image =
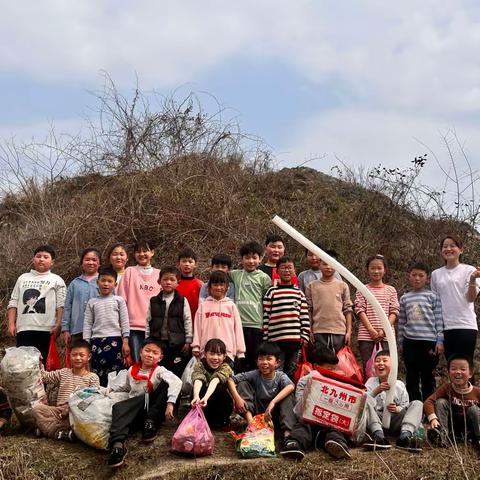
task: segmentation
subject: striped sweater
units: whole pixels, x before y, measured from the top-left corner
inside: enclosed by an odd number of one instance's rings
[[[306,299],[304,294],[298,287],[291,285],[279,285],[268,288],[263,301],[264,316],[263,314],[263,339],[275,342],[299,342],[303,339],[308,343],[310,331],[310,324]]]
[[[378,287],[367,283],[367,287],[379,302],[387,317],[392,314],[398,315],[399,309],[399,303],[396,289],[392,286],[384,284]],[[370,304],[361,292],[357,291],[354,304],[355,306],[355,314],[358,316],[361,312],[365,313],[373,328],[377,330],[383,328],[380,320]],[[368,331],[364,325],[360,321],[358,333],[358,340],[363,340],[370,341],[372,340]]]
[[[71,394],[77,390],[88,387],[99,387],[100,385],[98,376],[94,373],[90,372],[83,376],[74,375],[72,369],[68,368],[61,369],[49,372],[42,370],[41,375],[44,383],[58,386],[57,407],[67,403]]]
[[[415,290],[405,293],[400,299],[400,308],[398,320],[398,341],[400,345],[404,338],[415,340],[422,340],[443,343],[443,331],[444,329],[440,297],[431,290],[423,289],[419,290]]]

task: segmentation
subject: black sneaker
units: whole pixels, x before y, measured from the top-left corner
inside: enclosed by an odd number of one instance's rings
[[[306,456],[303,450],[302,450],[298,441],[292,438],[287,438],[284,442],[282,450],[280,451],[280,455],[284,458],[293,460],[300,461]]]
[[[391,446],[389,442],[385,437],[383,434],[378,434],[380,433],[375,432],[370,440],[364,443],[364,447],[368,450],[386,450],[391,448]]]
[[[62,430],[57,433],[56,438],[57,440],[62,441],[68,441],[72,443],[75,442],[76,438],[75,433],[71,430]]]
[[[351,459],[351,454],[350,454],[347,446],[339,442],[333,440],[329,440],[325,443],[324,447],[327,453],[331,456],[336,459],[344,459],[346,458]]]
[[[123,465],[127,450],[123,443],[117,442],[113,445],[108,462],[108,466],[114,468],[119,467]]]
[[[149,419],[147,419],[144,424],[144,426],[142,436],[142,441],[145,442],[153,442],[157,435],[157,428],[153,420]]]
[[[446,448],[449,446],[448,441],[446,437],[440,429],[435,428],[431,428],[427,430],[427,437],[428,441],[432,447],[442,448]]]
[[[421,444],[419,440],[410,434],[401,434],[396,441],[396,447],[400,449],[415,453],[418,453],[422,451]]]

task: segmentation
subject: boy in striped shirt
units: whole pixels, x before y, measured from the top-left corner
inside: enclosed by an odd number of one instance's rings
[[[291,379],[295,370],[299,352],[302,342],[308,343],[310,334],[310,324],[306,299],[303,293],[292,281],[295,276],[295,266],[293,260],[286,256],[282,256],[278,261],[276,267],[279,277],[278,284],[269,288],[263,299],[263,340],[276,343],[281,350],[280,359],[280,367]]]
[[[429,275],[429,269],[427,265],[419,262],[410,266],[408,278],[412,290],[403,295],[400,299],[400,308],[398,320],[398,346],[403,355],[406,371],[406,386],[410,400],[426,400],[433,392],[436,386],[433,371],[437,365],[439,356],[443,351],[443,332],[444,328],[440,298],[436,293],[426,288]]]

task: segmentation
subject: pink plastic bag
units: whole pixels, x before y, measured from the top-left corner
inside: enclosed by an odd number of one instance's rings
[[[369,378],[375,376],[375,371],[374,366],[375,358],[377,355],[382,349],[382,344],[382,342],[375,343],[371,356],[367,362],[365,369],[365,381]]]
[[[205,456],[213,454],[214,444],[214,438],[200,405],[194,405],[177,429],[172,439],[172,450],[179,453],[190,454],[196,456]]]
[[[338,366],[339,370],[341,370],[347,378],[363,383],[363,376],[362,371],[351,348],[347,344],[338,351],[337,356],[339,361]]]

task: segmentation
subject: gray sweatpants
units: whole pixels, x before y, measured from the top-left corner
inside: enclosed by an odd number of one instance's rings
[[[480,439],[480,407],[473,405],[466,408],[464,415],[458,415],[452,408],[449,401],[446,399],[442,398],[435,401],[435,411],[441,425],[446,431],[447,435],[451,436],[452,432],[456,437],[466,433],[470,433],[474,435],[476,439]]]
[[[413,400],[408,406],[398,413],[391,413],[390,428],[384,433],[394,436],[399,436],[401,431],[405,431],[409,432],[413,435],[420,426],[423,414],[423,403],[418,400]],[[367,418],[370,417],[370,424],[367,423],[367,429],[373,432],[382,429],[382,420],[375,409],[375,400],[370,396],[367,397],[366,407],[368,410],[368,414]]]

